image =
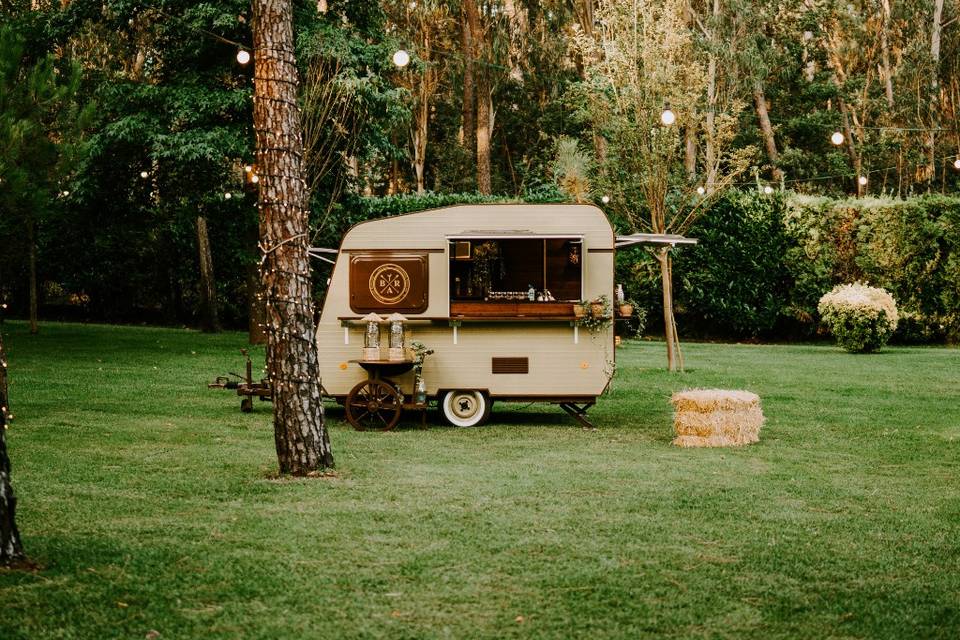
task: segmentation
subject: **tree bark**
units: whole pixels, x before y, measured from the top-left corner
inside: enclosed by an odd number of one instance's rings
[[[928,164],[927,171],[928,185],[932,185],[936,172],[936,129],[940,125],[939,110],[939,70],[943,0],[935,0],[931,33],[931,72],[929,101],[930,129],[927,136],[926,147]]]
[[[462,120],[462,142],[465,149],[468,153],[468,157],[473,157],[475,149],[474,139],[475,125],[474,62],[474,33],[471,26],[469,6],[472,5],[472,11],[476,12],[475,0],[464,0],[463,5],[461,25],[461,44],[464,67],[463,73]]]
[[[220,328],[217,305],[215,280],[211,250],[206,219],[204,216],[198,216],[196,222],[200,272],[201,325],[204,332],[219,332]]]
[[[862,165],[861,161],[852,132],[850,121],[849,111],[845,101],[841,99],[838,100],[841,113],[847,152],[850,158],[854,171],[854,181],[856,192],[858,197],[863,195],[864,187],[859,181],[861,174]]]
[[[1,335],[0,338],[0,403],[0,565],[7,565],[24,560],[24,555],[22,543],[15,521],[15,516],[17,500],[11,484],[11,467],[7,449],[5,435],[8,413],[8,403],[6,395],[6,358]]]
[[[778,167],[779,157],[776,145],[774,133],[769,116],[766,101],[763,85],[758,82],[754,85],[754,100],[761,131],[769,161],[771,165],[774,179],[780,181],[783,177],[783,171]]]
[[[253,0],[253,37],[256,66],[254,100],[254,122],[257,163],[260,168],[259,193],[262,283],[266,306],[267,372],[272,385],[275,441],[280,470],[282,474],[305,475],[334,464],[324,418],[311,297],[312,287],[309,259],[308,196],[302,163],[303,151],[302,126],[297,100],[298,83],[292,20],[292,0]]]
[[[488,195],[492,192],[490,144],[491,136],[491,91],[489,73],[485,69],[479,73],[477,81],[477,119],[476,134],[477,156],[477,190],[482,194]]]
[[[894,96],[892,80],[892,74],[889,59],[889,43],[888,36],[891,13],[890,0],[882,0],[881,48],[881,56],[882,70],[885,87],[885,92],[888,108],[893,110],[894,104]]]
[[[28,242],[29,282],[29,325],[31,334],[37,334],[39,330],[38,323],[38,293],[37,270],[37,253],[36,226],[34,221],[31,217],[27,223]]]
[[[665,337],[667,351],[668,371],[677,371],[677,358],[676,349],[677,337],[675,331],[675,323],[673,307],[672,276],[672,269],[669,249],[664,248],[660,250],[657,256],[661,269],[663,310]]]
[[[705,148],[706,180],[706,193],[712,193],[715,188],[717,173],[716,150],[715,138],[716,132],[715,122],[717,99],[717,55],[712,50],[709,56],[708,71],[707,102]],[[720,0],[713,0],[712,12],[716,23],[720,13]],[[714,26],[714,31],[710,37],[716,46],[717,37],[716,32],[717,27]]]
[[[692,183],[697,179],[697,167],[696,163],[697,155],[697,151],[696,130],[691,123],[685,129],[685,145],[684,166],[688,181]]]

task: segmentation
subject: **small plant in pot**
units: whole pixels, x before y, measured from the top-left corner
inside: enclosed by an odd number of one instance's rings
[[[598,331],[607,326],[613,321],[611,305],[608,296],[601,296],[584,305],[589,307],[589,312],[577,317],[575,321],[578,327],[582,327],[594,332]]]
[[[585,301],[578,301],[573,304],[573,311],[575,318],[579,320],[586,316],[589,303]]]
[[[626,318],[632,316],[636,305],[634,301],[630,300],[625,300],[619,304],[618,309],[619,316]]]
[[[611,315],[611,307],[609,298],[605,295],[602,295],[590,302],[590,310],[592,318],[605,318]]]

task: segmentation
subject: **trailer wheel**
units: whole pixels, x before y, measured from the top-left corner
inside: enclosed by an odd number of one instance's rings
[[[455,426],[468,427],[483,425],[489,417],[492,402],[483,392],[474,390],[454,390],[446,393],[440,404],[441,410],[446,421]]]

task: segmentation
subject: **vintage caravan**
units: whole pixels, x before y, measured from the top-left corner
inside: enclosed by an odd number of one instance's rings
[[[614,251],[618,240],[604,213],[595,206],[506,204],[454,206],[360,223],[349,230],[332,260],[334,266],[316,333],[324,391],[345,405],[348,420],[357,428],[391,429],[404,408],[424,408],[415,398],[410,345],[415,341],[434,351],[422,364],[426,401],[436,400],[444,418],[454,425],[471,426],[485,422],[493,402],[541,402],[557,404],[580,421],[608,385],[613,372],[614,338],[613,321],[587,329],[575,317],[574,302],[614,296]],[[389,315],[402,314],[406,352],[388,358]],[[372,353],[365,347],[370,318],[382,318],[382,348]]]

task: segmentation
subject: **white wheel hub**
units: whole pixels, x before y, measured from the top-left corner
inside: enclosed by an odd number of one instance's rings
[[[482,392],[476,391],[464,391],[460,390],[447,393],[444,397],[442,405],[444,416],[452,425],[463,427],[471,427],[479,424],[486,418],[488,401]]]

